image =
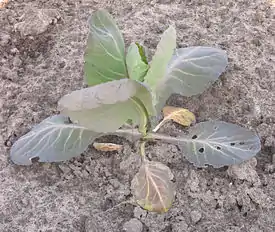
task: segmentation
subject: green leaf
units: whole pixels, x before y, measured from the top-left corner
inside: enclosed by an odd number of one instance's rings
[[[165,76],[158,84],[156,91],[158,105],[157,107],[158,111],[164,106],[168,98],[173,94],[180,94],[184,96],[190,96],[195,95],[201,93],[209,87],[210,87],[212,83],[218,79],[222,72],[224,72],[226,67],[228,63],[226,52],[222,50],[217,48],[207,47],[191,47],[187,48],[177,49],[168,66],[167,72]]]
[[[139,53],[143,62],[146,64],[148,64],[147,55],[146,56],[147,50],[144,46],[143,46],[136,42],[137,43],[135,43],[139,50]]]
[[[167,212],[171,206],[174,199],[175,193],[173,182],[171,180],[173,179],[173,175],[170,169],[162,163],[150,161],[146,161],[140,168],[139,172],[137,173],[132,181],[131,186],[135,200],[140,206],[149,211],[152,211],[160,213]]]
[[[198,167],[205,167],[207,164],[217,168],[228,165],[238,164],[255,156],[261,149],[261,143],[259,138],[256,133],[247,129],[234,124],[218,121],[207,121],[195,125],[194,127],[190,128],[188,135],[183,134],[169,142],[176,144],[182,151],[186,159]],[[169,138],[166,142],[168,142]]]
[[[115,22],[107,11],[103,10],[97,10],[92,16],[89,21],[90,31],[86,50],[84,60],[85,58],[84,72],[85,70],[85,80],[89,86],[97,85],[101,83],[124,78],[127,78],[127,73],[125,59],[125,48],[124,41],[122,35],[117,26]]]
[[[167,71],[167,66],[170,60],[176,47],[176,31],[174,27],[170,26],[164,33],[157,47],[156,52],[152,59],[152,62],[150,63],[150,67],[145,78],[144,77],[146,83],[150,86],[154,95],[157,86],[159,82],[163,79]]]
[[[133,120],[133,122],[140,126],[140,131],[145,133],[148,121],[148,117],[156,113],[152,104],[152,99],[151,94],[143,84],[130,79],[122,79],[105,83],[84,89],[75,91],[61,98],[59,102],[59,107],[62,114],[69,116],[72,120],[77,122],[78,125],[86,127],[96,132],[114,132],[120,127],[129,119]]]
[[[148,70],[149,66],[148,66],[144,51],[141,45],[137,45],[136,43],[133,43],[129,46],[128,51],[126,58],[127,67],[129,75],[129,76],[131,79],[143,82],[145,76]],[[145,63],[144,61],[145,59]]]
[[[31,159],[35,158],[39,158],[39,162],[56,162],[68,160],[74,157],[79,155],[84,152],[90,143],[96,138],[101,135],[80,126],[73,124],[69,122],[69,118],[61,115],[55,115],[44,120],[36,126],[28,133],[23,136],[12,145],[10,156],[11,154],[11,159],[15,164],[22,165],[31,165],[32,163]]]

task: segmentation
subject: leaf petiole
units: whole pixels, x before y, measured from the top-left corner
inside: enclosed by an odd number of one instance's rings
[[[160,140],[167,143],[176,143],[180,140],[178,138],[162,134],[153,132],[149,133],[146,134],[148,135],[143,136],[143,134],[136,129],[120,129],[115,132],[110,134],[123,137],[127,139],[130,138],[132,138],[128,140],[136,141],[141,140],[141,139],[147,141],[160,141]]]
[[[140,153],[143,164],[146,160],[146,156],[145,147],[146,141],[142,140],[140,143]]]
[[[152,131],[156,133],[168,120],[171,120],[169,119],[164,118]]]

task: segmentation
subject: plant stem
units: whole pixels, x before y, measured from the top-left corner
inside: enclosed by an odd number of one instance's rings
[[[174,144],[178,144],[179,142],[179,140],[186,140],[182,138],[178,139],[180,138],[178,138],[163,134],[157,133],[148,133],[148,137],[147,135],[144,139],[156,141],[161,141],[167,143]]]
[[[112,134],[124,137],[127,139],[131,141],[137,141],[141,139],[148,141],[162,141],[166,143],[174,144],[178,144],[180,140],[182,141],[186,141],[189,139],[185,138],[178,138],[162,134],[153,132],[152,133],[148,133],[144,138],[143,135],[136,129],[131,130],[125,129],[120,129],[122,130],[118,130],[114,133]]]
[[[148,125],[149,119],[149,115],[147,110],[142,101],[138,98],[134,96],[130,98],[134,104],[135,104],[136,108],[141,116],[140,119],[139,131],[144,135],[142,136],[146,136],[147,132],[150,128],[148,128],[149,124]]]
[[[145,147],[146,141],[141,141],[140,144],[140,153],[143,164],[146,160],[146,156]]]

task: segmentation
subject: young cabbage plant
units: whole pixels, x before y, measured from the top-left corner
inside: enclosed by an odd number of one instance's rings
[[[14,143],[11,149],[11,160],[17,165],[31,165],[34,158],[40,162],[56,162],[68,160],[81,154],[96,139],[102,136],[112,134],[139,141],[142,164],[132,183],[132,190],[136,203],[147,210],[159,212],[166,212],[172,204],[175,194],[171,170],[164,164],[157,162],[150,161],[146,158],[145,143],[149,141],[158,141],[176,145],[181,149],[183,157],[198,167],[204,167],[211,165],[216,168],[240,163],[256,155],[261,149],[260,140],[254,132],[242,127],[233,124],[220,121],[211,121],[195,123],[195,117],[189,110],[169,106],[165,106],[167,99],[174,93],[186,96],[191,96],[199,94],[206,90],[224,72],[228,62],[226,52],[218,48],[196,46],[194,47],[176,49],[176,29],[171,25],[163,34],[150,63],[146,54],[146,48],[138,43],[132,43],[126,52],[124,41],[122,35],[112,17],[104,10],[98,10],[91,17],[89,21],[90,30],[85,57],[85,81],[89,87],[75,91],[62,97],[58,104],[60,115],[55,115],[47,118]],[[173,121],[183,126],[190,126],[188,134],[183,132],[173,136],[158,133],[159,128],[169,120]],[[114,143],[103,146],[96,143],[95,148],[108,150],[117,149]],[[121,129],[129,120],[137,129]],[[164,119],[154,127],[155,121],[161,114],[163,108]]]

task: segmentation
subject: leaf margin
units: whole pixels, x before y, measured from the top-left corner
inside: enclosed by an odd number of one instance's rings
[[[38,157],[40,162],[58,162],[68,160],[79,155],[86,150],[90,143],[95,139],[101,136],[101,134],[95,133],[77,125],[71,123],[68,117],[61,115],[55,115],[48,117],[33,127],[30,131],[19,138],[12,146],[10,150],[10,157],[13,163],[20,165],[32,165],[32,159]],[[80,153],[73,155],[72,152],[67,159],[61,159],[57,157],[53,160],[50,159],[48,154],[47,157],[39,157],[42,156],[36,153],[37,147],[41,142],[43,138],[47,139],[47,144],[49,143],[49,139],[45,138],[45,134],[42,138],[40,138],[39,142],[34,145],[30,150],[24,147],[34,140],[38,138],[41,133],[40,129],[47,126],[53,130],[52,133],[56,131],[54,127],[59,125],[61,129],[61,127],[66,128],[71,128],[70,136],[65,140],[67,142],[63,146],[63,154],[65,151],[65,147],[69,141],[74,129],[77,130],[77,129],[82,130],[81,135],[82,136],[85,129],[89,134],[90,132],[90,137],[85,140],[86,144],[82,144],[84,141],[81,139],[78,140],[81,141],[82,149],[78,148]],[[52,149],[45,145],[41,147],[46,150]],[[58,138],[59,140],[62,133],[62,129],[58,134]],[[28,143],[24,143],[24,141],[29,138],[31,138],[31,142],[29,139]],[[56,138],[54,141],[55,147],[58,140]],[[22,159],[22,156],[26,156],[27,158]],[[25,152],[22,154],[22,150]],[[60,152],[56,150],[57,153]],[[63,120],[63,125],[62,123]],[[24,160],[26,161],[21,161]]]

